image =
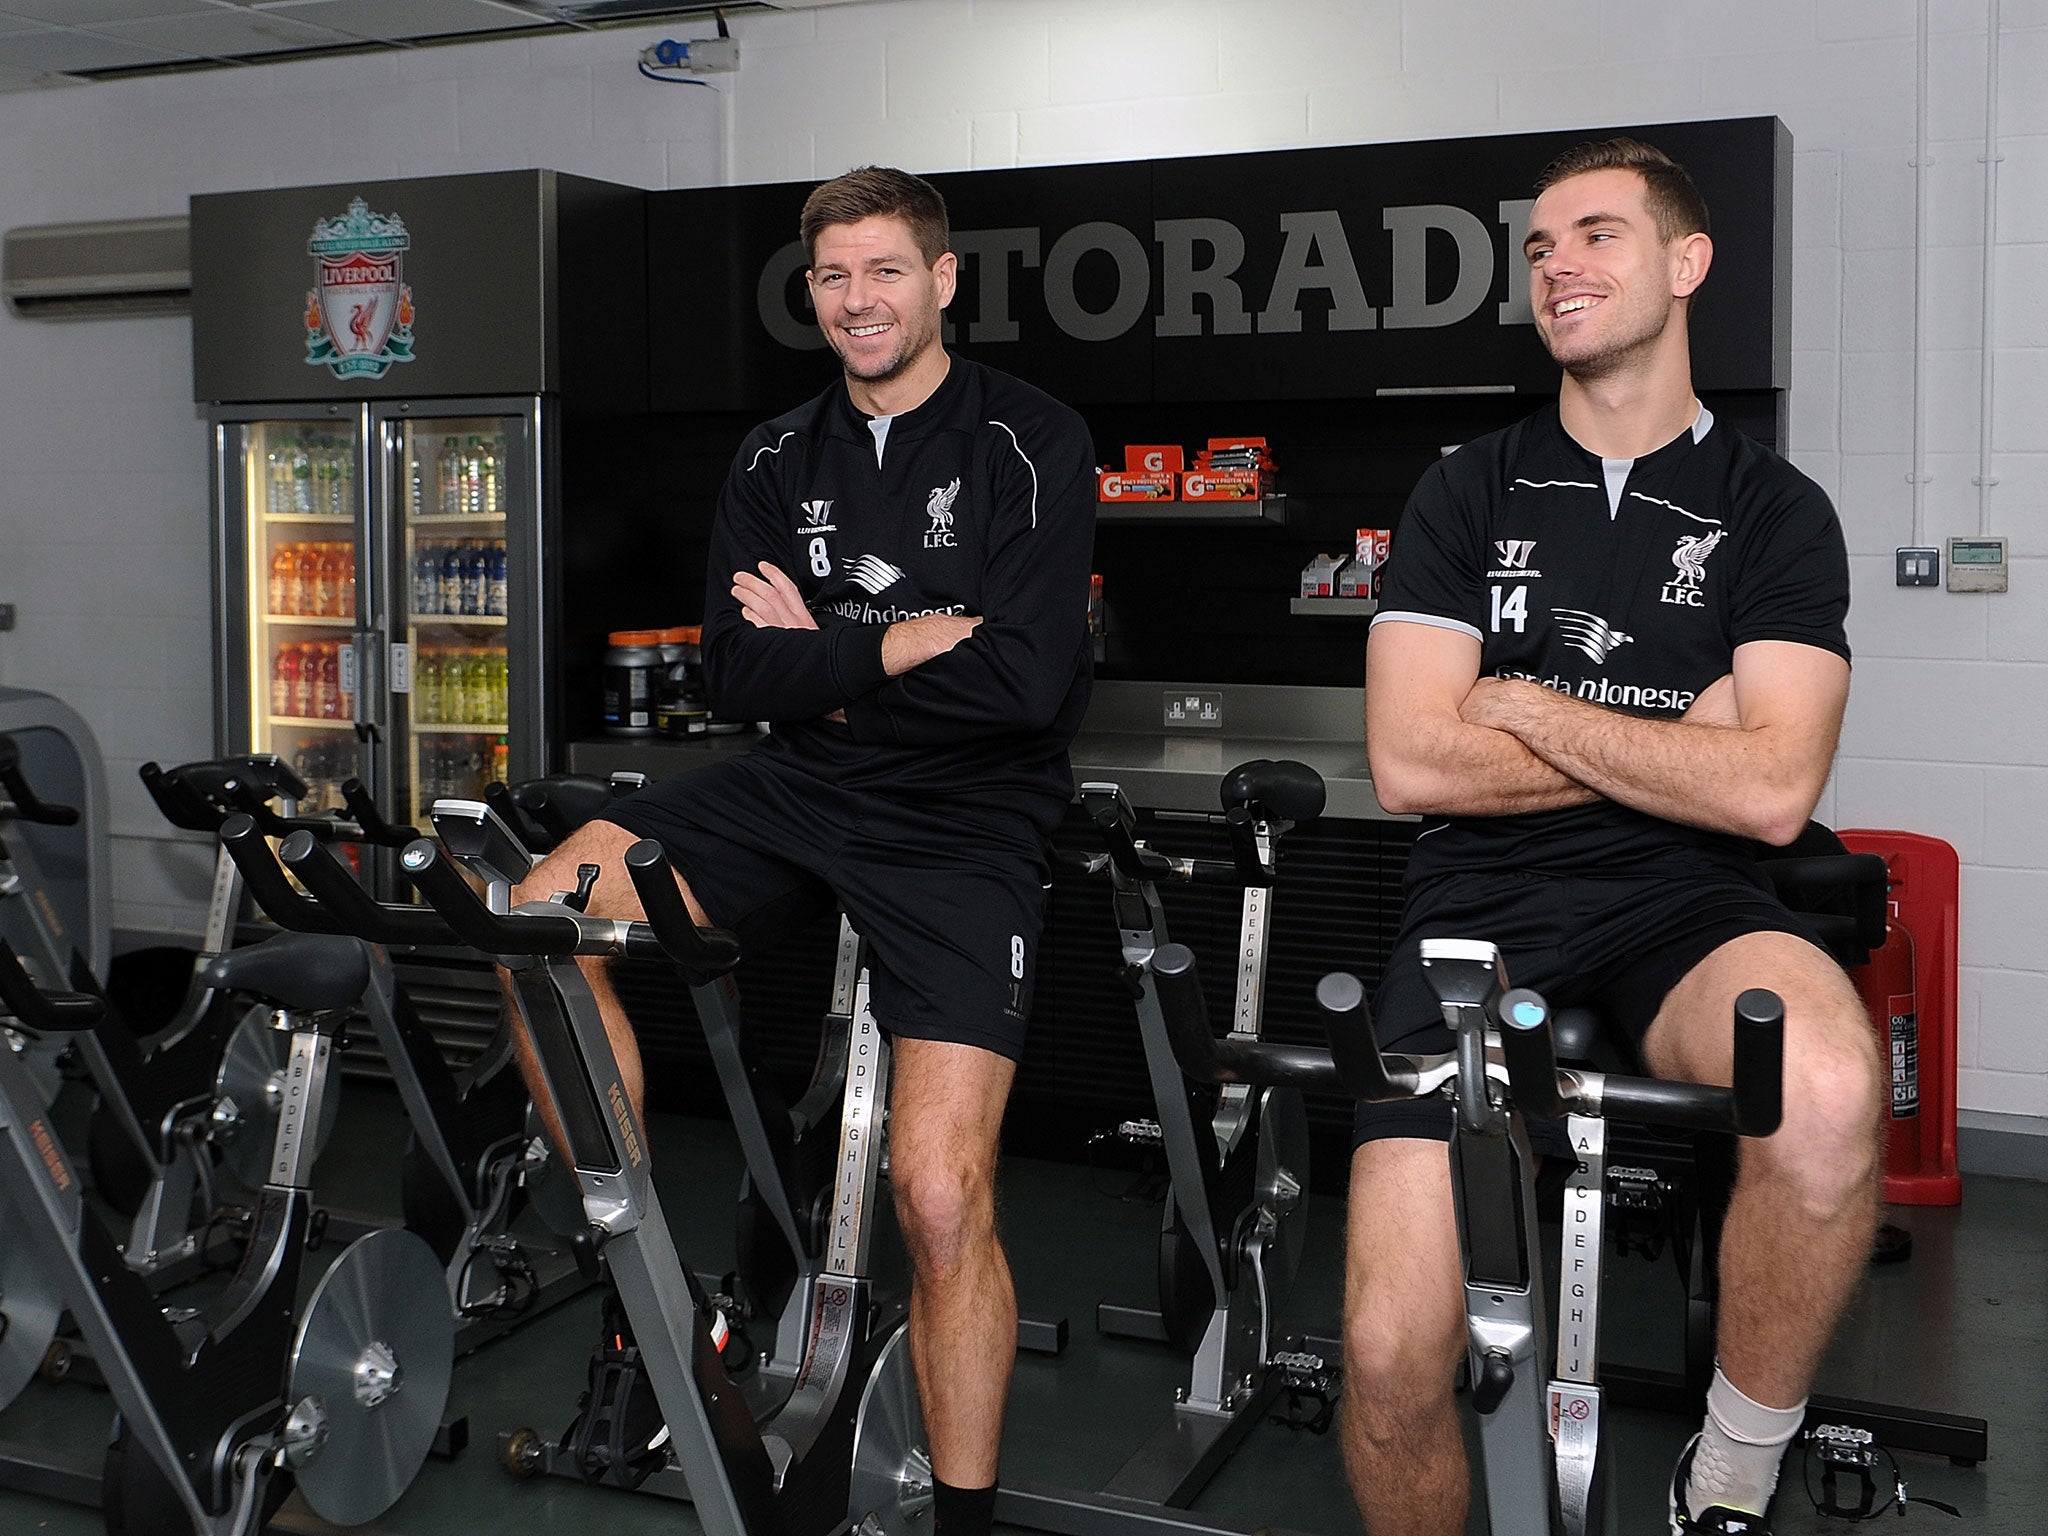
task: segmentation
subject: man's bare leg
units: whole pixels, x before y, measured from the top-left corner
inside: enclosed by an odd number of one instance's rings
[[[592,821],[573,831],[512,893],[513,904],[547,899],[557,892],[575,890],[579,865],[596,863],[603,871],[593,889],[587,911],[590,916],[639,920],[645,915],[622,859],[638,836],[610,822]],[[634,1112],[644,1120],[644,1078],[636,1036],[609,976],[610,960],[599,957],[578,957],[577,963],[594,996]],[[562,1131],[522,1015],[516,1006],[510,974],[500,970],[500,979],[514,1025],[514,1042],[519,1069],[543,1121],[550,1143],[559,1155],[568,1156]],[[692,918],[701,926],[710,926],[688,885],[676,876]]]
[[[1738,1173],[1721,1241],[1717,1350],[1721,1374],[1744,1396],[1767,1409],[1789,1410],[1804,1401],[1822,1355],[1869,1259],[1879,1208],[1879,1109],[1883,1090],[1877,1048],[1867,1014],[1840,968],[1820,950],[1790,935],[1758,932],[1725,943],[1694,968],[1669,994],[1643,1045],[1647,1064],[1660,1076],[1724,1083],[1732,1077],[1732,1006],[1745,987],[1766,986],[1783,997],[1786,1013],[1783,1123],[1773,1137],[1742,1143]]]
[[[909,1327],[912,1356],[935,1475],[956,1489],[982,1489],[996,1482],[1002,1425],[1015,1354],[1017,1310],[1011,1275],[995,1226],[995,1170],[1002,1115],[1015,1069],[1014,1063],[989,1051],[954,1043],[899,1037],[895,1042],[889,1128],[890,1175],[898,1218],[913,1266]]]
[[[1367,1141],[1353,1153],[1349,1198],[1344,1335],[1346,1386],[1338,1420],[1346,1473],[1368,1536],[1459,1536],[1466,1528],[1470,1477],[1454,1395],[1455,1366],[1466,1350],[1467,1331],[1447,1143],[1413,1139]]]

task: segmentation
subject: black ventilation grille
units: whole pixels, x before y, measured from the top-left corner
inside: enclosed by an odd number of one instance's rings
[[[502,999],[493,965],[475,954],[421,950],[393,956],[399,982],[410,994],[418,1015],[452,1068],[461,1071],[480,1055],[497,1030],[502,1016]],[[344,1077],[389,1083],[393,1076],[374,1033],[365,1024],[350,1031],[350,1047],[342,1058]]]

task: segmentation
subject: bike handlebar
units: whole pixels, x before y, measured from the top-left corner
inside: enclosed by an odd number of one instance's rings
[[[492,955],[524,955],[546,958],[576,955],[583,946],[584,931],[576,913],[565,908],[554,912],[493,913],[468,885],[449,857],[435,842],[422,838],[409,843],[401,855],[400,866],[418,890],[461,941]]]
[[[364,841],[391,848],[401,848],[422,835],[419,829],[408,824],[394,824],[384,817],[360,778],[350,777],[341,784],[340,792],[343,802],[360,830]]]
[[[23,822],[57,826],[72,826],[80,820],[80,813],[76,807],[43,801],[38,798],[21,769],[19,747],[10,736],[0,734],[0,788],[12,804],[11,818]]]
[[[1312,1091],[1340,1094],[1350,1091],[1328,1051],[1226,1034],[1221,1039],[1212,1034],[1192,951],[1177,943],[1163,946],[1152,957],[1151,970],[1177,1058],[1188,1076],[1205,1081],[1232,1083],[1286,1084]]]
[[[308,832],[300,829],[288,836],[278,850],[278,860],[318,897],[321,905],[345,931],[379,944],[450,944],[458,941],[453,928],[436,912],[415,906],[378,903],[331,851]]]
[[[1526,1113],[1555,1116],[1576,1112],[1681,1128],[1736,1132],[1751,1137],[1770,1135],[1781,1121],[1783,1004],[1765,988],[1744,991],[1734,1005],[1734,1088],[1557,1068],[1549,1031],[1550,1009],[1539,993],[1517,987],[1499,995],[1488,1005],[1488,1018],[1498,1027],[1514,1100]],[[1359,979],[1341,972],[1325,976],[1316,989],[1331,1040],[1328,1051],[1211,1034],[1194,958],[1184,945],[1162,945],[1149,962],[1176,1057],[1186,1076],[1207,1082],[1284,1083],[1376,1102],[1432,1095],[1445,1080],[1441,1059],[1381,1052]]]
[[[653,839],[640,839],[626,851],[625,865],[643,906],[650,930],[672,962],[694,976],[710,976],[730,970],[740,962],[740,946],[737,937],[727,929],[697,927],[661,845]]]
[[[138,775],[161,813],[175,827],[212,834],[218,831],[230,813],[214,803],[186,778],[187,768],[167,770],[151,760],[140,767]]]
[[[82,993],[48,993],[39,988],[24,968],[12,946],[0,938],[0,1010],[10,1015],[24,1031],[34,1034],[69,1033],[89,1031],[106,1012],[105,999]]]
[[[281,926],[296,931],[337,935],[345,930],[332,913],[294,890],[273,857],[266,838],[253,817],[242,811],[225,816],[218,829],[219,839],[241,873],[249,891],[266,913]]]

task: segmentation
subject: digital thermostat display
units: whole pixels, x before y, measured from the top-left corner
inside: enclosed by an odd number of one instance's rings
[[[1962,537],[1948,539],[1948,559],[1947,587],[1950,592],[2005,592],[2008,588],[2007,542],[2004,538],[1986,537]]]

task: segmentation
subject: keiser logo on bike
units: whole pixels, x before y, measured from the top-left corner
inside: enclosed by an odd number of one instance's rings
[[[928,549],[958,547],[952,530],[954,517],[952,510],[961,488],[961,480],[956,477],[949,485],[933,489],[928,496],[926,511],[931,521],[924,537],[924,547]]]
[[[626,1097],[620,1084],[615,1082],[607,1087],[607,1098],[620,1132],[622,1146],[632,1166],[637,1168],[643,1161],[639,1141],[634,1128],[634,1120]]]

